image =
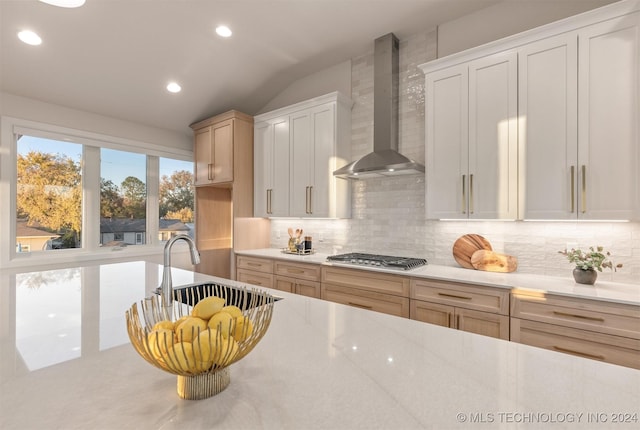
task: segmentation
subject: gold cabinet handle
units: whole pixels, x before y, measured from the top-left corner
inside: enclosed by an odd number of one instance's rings
[[[587,316],[574,314],[558,311],[553,311],[554,314],[560,316],[566,317],[577,318],[592,321],[601,322],[605,322],[604,318]]]
[[[437,294],[440,296],[451,298],[461,299],[466,300],[472,300],[472,298],[470,297],[456,295],[445,293],[438,292]]]
[[[572,165],[570,168],[570,175],[571,173],[570,182],[570,201],[571,213],[574,213],[575,209],[575,166]]]
[[[474,213],[474,206],[473,201],[474,203],[473,188],[473,174],[470,174],[469,179],[469,213],[472,214]]]
[[[249,266],[259,267],[263,265],[261,263],[257,263],[249,262],[247,263],[245,263]]]
[[[308,189],[309,189],[308,194],[308,214],[312,214],[313,212],[312,207],[313,209],[312,202],[312,196],[313,186],[309,186]]]
[[[371,306],[363,305],[351,302],[348,302],[348,305],[355,307],[361,308],[364,309],[372,310],[373,308]]]
[[[592,354],[574,350],[557,346],[554,345],[552,348],[557,351],[560,352],[566,353],[583,357],[593,359],[604,361],[605,360],[605,356],[601,355]]]
[[[212,168],[213,164],[212,163],[208,163],[207,166],[207,179],[209,180],[213,180],[212,172]]]
[[[581,168],[581,186],[582,184],[581,191],[581,212],[584,213],[586,212],[586,165],[582,165]]]
[[[304,273],[304,270],[298,269],[294,269],[288,268],[287,271],[289,273],[297,274],[301,274]]]
[[[267,214],[272,214],[272,189],[268,189],[266,190],[267,196],[267,200],[266,204],[267,206],[266,210]]]
[[[460,329],[461,325],[460,324],[460,315],[458,315],[460,314],[456,315],[456,324],[455,328],[458,329]]]
[[[309,214],[309,186],[306,186],[305,195],[305,210],[306,214]]]
[[[464,173],[462,176],[462,213],[465,214],[466,214],[466,176]]]
[[[262,282],[257,280],[247,279],[246,283],[262,286]]]
[[[448,323],[448,327],[451,328],[456,328],[453,325],[453,314],[450,312],[448,312],[447,315]]]

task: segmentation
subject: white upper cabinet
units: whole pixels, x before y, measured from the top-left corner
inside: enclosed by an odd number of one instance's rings
[[[350,185],[348,181],[335,178],[332,172],[350,159],[350,101],[336,92],[255,117],[255,195],[254,214],[259,217],[289,217],[348,218],[351,210]]]
[[[515,53],[499,53],[484,58],[426,74],[426,155],[427,173],[426,202],[428,218],[443,219],[515,219],[517,215],[517,61]]]
[[[426,77],[426,209],[428,218],[533,219],[556,220],[640,220],[640,146],[638,140],[640,112],[640,3],[623,1],[470,50],[421,65]]]
[[[571,33],[531,43],[518,50],[519,72],[519,115],[520,197],[520,217],[527,219],[575,219],[577,212],[577,153],[577,33]]]
[[[288,117],[279,117],[255,123],[254,128],[254,217],[275,217],[288,216],[289,212],[289,124]]]
[[[640,12],[586,27],[579,31],[578,73],[578,193],[579,199],[577,206],[579,219],[640,219],[640,143],[638,139],[640,91]]]

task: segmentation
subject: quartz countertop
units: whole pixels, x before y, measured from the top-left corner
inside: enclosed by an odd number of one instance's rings
[[[428,264],[411,270],[402,270],[363,266],[332,262],[326,260],[329,254],[317,253],[310,255],[292,255],[283,253],[280,249],[267,248],[243,251],[236,251],[236,254],[257,257],[282,259],[295,262],[327,265],[382,272],[411,277],[471,283],[478,285],[512,289],[525,290],[542,293],[636,305],[640,305],[640,284],[620,283],[600,280],[593,286],[588,286],[576,284],[572,277],[556,277],[527,274],[515,272],[509,273],[500,273],[466,269],[458,267],[435,265]]]
[[[141,300],[159,284],[162,267],[145,261],[87,266],[27,273],[0,273],[0,429],[59,429],[348,429],[591,428],[637,428],[640,417],[640,371],[319,300],[278,291],[271,292],[285,299],[276,302],[271,326],[263,339],[249,355],[231,366],[231,384],[222,393],[205,400],[182,400],[176,394],[176,377],[151,366],[135,353],[126,333],[124,313],[133,303]],[[211,280],[237,286],[242,284],[173,268],[174,286]],[[620,419],[625,424],[611,424]]]

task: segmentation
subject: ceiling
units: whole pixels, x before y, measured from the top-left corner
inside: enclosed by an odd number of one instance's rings
[[[80,110],[169,130],[190,134],[189,124],[230,109],[237,109],[252,115],[293,82],[312,73],[373,50],[373,39],[392,31],[401,39],[495,3],[500,0],[87,0],[84,6],[74,9],[59,8],[33,0],[0,0],[0,91]],[[19,41],[16,35],[22,29],[32,29],[43,38],[41,46],[29,46]],[[213,29],[220,24],[228,25],[234,33],[230,39],[219,38]],[[183,90],[177,94],[170,93],[164,88],[171,79],[179,82]]]

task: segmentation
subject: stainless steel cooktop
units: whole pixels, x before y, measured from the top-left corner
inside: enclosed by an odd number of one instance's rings
[[[363,253],[349,253],[345,254],[332,255],[326,258],[329,261],[353,265],[377,267],[400,270],[410,270],[427,264],[427,260],[420,258],[414,258],[391,256]]]

